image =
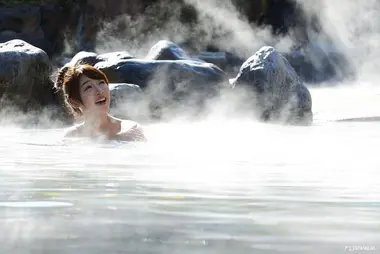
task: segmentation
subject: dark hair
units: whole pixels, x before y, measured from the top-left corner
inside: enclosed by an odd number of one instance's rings
[[[69,99],[73,99],[77,101],[82,103],[82,99],[80,95],[79,87],[80,83],[80,76],[84,75],[89,78],[99,80],[104,80],[108,86],[109,82],[104,73],[98,69],[90,65],[86,64],[79,64],[77,65],[68,65],[61,68],[58,73],[56,81],[54,86],[56,90],[62,92],[63,97],[66,107],[70,110],[73,115],[80,115],[83,113],[77,108],[72,107],[70,103],[69,104]]]

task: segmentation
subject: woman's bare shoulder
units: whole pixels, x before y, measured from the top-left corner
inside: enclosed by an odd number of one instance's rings
[[[121,120],[121,131],[126,131],[132,128],[137,128],[135,127],[141,128],[141,125],[134,121],[130,120]]]
[[[64,136],[65,138],[76,137],[80,136],[81,134],[81,127],[83,124],[83,123],[81,124],[77,124],[67,128],[65,131]]]
[[[131,120],[122,120],[121,123],[121,128],[120,132],[118,136],[121,140],[130,141],[145,141],[147,140],[144,133],[143,129],[140,124]]]

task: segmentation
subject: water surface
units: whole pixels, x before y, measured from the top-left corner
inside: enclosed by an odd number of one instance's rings
[[[340,119],[380,115],[379,96],[373,88],[312,89],[315,117],[315,123],[309,127],[284,126],[258,123],[252,120],[228,119],[219,116],[200,122],[172,122],[144,126],[149,140],[148,144],[116,143],[96,143],[84,140],[62,143],[62,129],[24,129],[13,126],[1,126],[0,131],[0,253],[81,253],[85,254],[112,253],[344,253],[354,246],[370,246],[374,252],[380,251],[380,162],[378,151],[380,140],[380,122],[374,121],[335,122]]]

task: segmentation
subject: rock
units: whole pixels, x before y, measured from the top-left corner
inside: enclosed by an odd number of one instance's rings
[[[25,5],[18,8],[0,8],[0,30],[11,30],[17,32],[17,33],[32,34],[41,27],[38,26],[40,25],[41,15],[40,8],[37,6],[33,6]]]
[[[78,41],[80,36],[78,29],[80,21],[80,17],[84,11],[84,5],[79,1],[62,1],[54,3],[47,1],[46,3],[40,5],[41,13],[41,22],[40,26],[44,33],[45,39],[50,43],[52,50],[51,55],[47,52],[49,56],[56,55],[62,55],[62,52],[67,54],[67,51],[78,51],[80,41]]]
[[[238,57],[231,53],[227,52],[222,52],[218,51],[220,52],[201,52],[197,55],[194,57],[203,61],[214,64],[220,68],[224,71],[228,73],[237,73],[240,68],[240,67],[244,62],[244,60]]]
[[[122,100],[130,99],[134,99],[142,94],[142,90],[141,89],[138,85],[123,83],[109,83],[109,86],[112,100],[111,105],[111,107],[115,107],[118,102]]]
[[[209,98],[218,94],[219,90],[229,86],[229,82],[225,73],[215,65],[207,63],[183,60],[155,60],[130,59],[111,62],[98,62],[95,66],[104,72],[111,82],[136,84],[144,91],[153,108],[159,109],[163,107],[174,107],[179,106],[197,109],[202,107],[204,102]]]
[[[106,53],[98,55],[97,59],[100,61],[114,61],[125,60],[134,58],[129,52],[125,51],[117,51],[119,52],[114,52]]]
[[[68,64],[72,65],[79,64],[87,64],[94,65],[97,63],[101,61],[102,60],[98,59],[98,55],[95,53],[94,52],[80,51],[74,56]]]
[[[40,26],[41,20],[41,12],[40,7],[36,6],[22,6],[18,8],[0,8],[0,44],[12,40],[17,39],[22,40],[30,44],[43,50],[48,53],[52,53],[52,47],[50,42],[45,39],[44,33]]]
[[[262,120],[267,121],[272,121],[288,123],[310,123],[312,120],[312,102],[310,93],[286,59],[272,47],[267,46],[261,48],[242,65],[239,73],[233,82],[234,88],[248,88],[254,95],[253,99],[256,107],[255,109]]]
[[[54,100],[52,88],[52,82],[50,81],[51,67],[48,56],[44,51],[25,42],[20,40],[12,40],[5,43],[0,43],[0,78],[1,96],[13,98],[20,106],[24,106],[30,103],[46,104],[50,103]]]
[[[311,95],[309,91],[306,86],[301,83],[296,86],[295,87],[295,91],[292,97],[291,97],[295,102],[289,110],[290,110],[290,114],[288,114],[287,122],[291,123],[297,123],[308,124],[312,123],[313,119],[312,106],[312,100]]]
[[[130,61],[131,60],[121,60],[119,61],[103,61],[99,62],[96,64],[94,66],[105,73],[110,82],[115,83],[126,83],[137,84],[141,87],[142,82],[141,81],[137,83],[131,82],[130,80],[136,81],[136,78],[133,76],[125,78],[123,72],[121,72],[119,68]]]
[[[77,29],[80,22],[79,18],[84,10],[83,0],[75,0],[73,1],[43,1],[43,3],[17,4],[11,5],[11,8],[0,8],[0,43],[15,39],[19,39],[43,50],[50,56],[59,54],[63,51],[77,50],[75,43],[73,43],[77,34],[80,37],[81,32]],[[4,31],[9,31],[13,32],[11,35],[9,32],[1,33]]]
[[[214,64],[223,70],[225,70],[227,65],[227,53],[225,52],[201,52],[195,56],[203,61]]]
[[[41,49],[47,53],[52,53],[52,47],[49,41],[45,40],[45,39],[42,32],[42,34],[35,33],[37,34],[26,34],[14,32],[14,31],[7,30],[5,31],[1,31],[0,34],[0,43],[2,43],[13,40],[21,40],[26,42],[36,47]]]
[[[219,68],[213,64],[207,63],[183,60],[178,60],[174,61],[168,60],[155,60],[133,59],[127,59],[129,60],[111,61],[109,62],[105,61],[97,63],[95,66],[106,73],[110,80],[110,82],[121,83],[130,83],[139,85],[143,90],[149,86],[147,85],[163,82],[172,85],[174,90],[178,84],[182,82],[191,83],[195,86],[199,86],[204,87],[205,84],[213,84],[226,82],[227,78],[224,72]]]
[[[93,66],[100,62],[105,62],[103,61],[110,62],[115,62],[129,59],[133,58],[127,51],[112,52],[99,55],[93,52],[81,51],[80,51],[72,58],[68,64],[72,65],[79,64],[88,64]]]
[[[145,58],[149,60],[191,60],[191,59],[186,53],[184,50],[174,43],[170,41],[164,40],[160,40],[162,41],[157,42],[150,50]]]
[[[111,114],[121,118],[134,119],[134,120],[139,119],[145,118],[149,116],[149,106],[145,97],[141,89],[138,85],[123,83],[111,83],[109,84],[111,96],[111,103],[110,108]]]

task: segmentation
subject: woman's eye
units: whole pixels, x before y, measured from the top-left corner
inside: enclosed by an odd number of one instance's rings
[[[89,90],[92,86],[88,86],[83,90],[85,91]]]

